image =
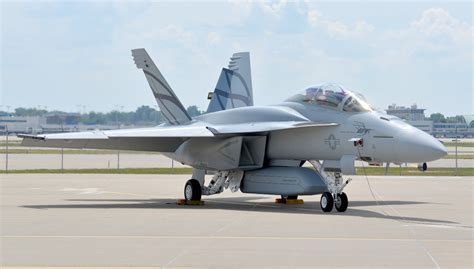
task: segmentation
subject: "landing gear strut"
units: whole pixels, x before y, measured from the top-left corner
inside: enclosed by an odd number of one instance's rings
[[[186,201],[200,201],[202,195],[212,195],[217,194],[222,192],[228,188],[233,192],[235,192],[239,190],[242,178],[243,178],[243,171],[239,170],[225,171],[216,171],[213,177],[207,186],[205,186],[205,174],[206,174],[204,170],[194,169],[192,179],[188,180],[185,185],[184,192],[184,196]]]
[[[317,172],[318,171],[326,185],[329,192],[325,192],[322,194],[320,202],[321,208],[324,212],[331,212],[334,206],[338,212],[345,212],[348,207],[348,200],[347,196],[343,191],[344,187],[352,180],[350,179],[344,182],[341,173],[335,172],[326,173],[323,168],[320,162],[312,160],[308,161],[314,166]]]

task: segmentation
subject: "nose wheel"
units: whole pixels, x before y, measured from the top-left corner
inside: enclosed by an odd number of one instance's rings
[[[347,210],[348,206],[348,200],[347,196],[344,192],[334,195],[328,192],[324,192],[321,197],[320,203],[321,209],[325,212],[331,212],[334,206],[338,212],[344,212]]]
[[[324,192],[321,197],[320,203],[321,209],[325,212],[331,212],[333,208],[334,202],[334,200],[332,196],[329,192]]]
[[[336,198],[334,202],[335,203],[335,207],[338,212],[344,212],[347,210],[348,206],[348,200],[347,195],[343,192],[341,193],[336,195]]]

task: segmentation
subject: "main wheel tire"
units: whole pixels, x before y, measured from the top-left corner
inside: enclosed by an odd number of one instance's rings
[[[339,194],[337,194],[337,197],[335,203],[336,210],[339,212],[344,212],[347,210],[348,206],[348,200],[347,195],[343,192]]]
[[[284,200],[294,200],[298,199],[298,195],[281,195],[281,199]]]
[[[321,197],[320,203],[321,209],[325,212],[331,212],[333,208],[334,204],[334,200],[332,194],[328,192],[324,192]]]
[[[191,179],[186,182],[184,190],[184,196],[187,201],[191,201],[189,200],[195,201],[199,201],[201,200],[202,190],[200,183],[195,179]]]

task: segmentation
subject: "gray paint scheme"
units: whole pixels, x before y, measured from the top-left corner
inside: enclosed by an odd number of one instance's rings
[[[328,190],[318,173],[311,169],[303,167],[270,167],[262,169],[246,172],[244,180],[240,188],[242,192],[247,193],[282,195],[308,195],[319,194]]]
[[[191,119],[144,49],[133,50],[133,56],[138,67],[143,69],[164,116],[168,119],[168,123],[152,128],[39,135],[33,137],[25,134],[22,144],[26,146],[134,150],[162,152],[171,158],[200,170],[225,171],[245,171],[243,182],[247,184],[244,188],[246,192],[293,194],[308,194],[321,193],[321,175],[315,176],[307,171],[295,166],[306,160],[321,160],[326,167],[338,169],[346,174],[355,174],[354,161],[360,159],[372,162],[421,163],[435,160],[447,155],[446,149],[439,141],[418,129],[407,124],[398,118],[367,108],[363,111],[353,111],[355,95],[348,91],[343,97],[335,95],[336,99],[323,99],[325,105],[338,99],[339,105],[331,107],[317,103],[311,94],[322,88],[312,87],[306,90],[307,96],[299,94],[278,105],[270,106],[245,106],[229,109],[227,102],[224,110],[208,113]],[[234,72],[245,72],[240,76],[250,78],[250,69],[239,69],[239,60],[244,58],[233,57],[229,68]],[[267,181],[274,177],[275,181],[264,186],[256,180],[263,177]],[[328,85],[323,92],[333,95],[333,85]],[[295,183],[291,186],[284,186],[285,179]],[[290,191],[302,185],[307,186],[299,191]],[[276,174],[283,178],[279,184]],[[273,165],[281,165],[274,169],[268,169]],[[356,142],[361,142],[361,146],[355,146]]]

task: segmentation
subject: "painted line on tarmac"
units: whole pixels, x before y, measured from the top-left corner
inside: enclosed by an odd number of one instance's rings
[[[66,267],[48,266],[3,266],[2,269],[106,269],[104,268],[111,269],[128,269],[132,267],[109,267],[111,266],[97,267],[77,266]],[[135,269],[154,269],[161,268],[176,269],[195,268],[197,267],[155,267],[137,267],[133,266],[132,268]]]
[[[412,224],[407,224],[403,226],[407,227],[412,226],[417,226],[430,228],[447,229],[452,229],[467,230],[471,230],[474,228],[472,227],[454,226],[449,225],[433,224],[418,224],[414,223]]]
[[[411,238],[348,238],[326,237],[292,237],[260,236],[192,236],[194,235],[186,236],[151,235],[150,236],[138,235],[5,235],[0,237],[6,239],[43,239],[41,238],[48,239],[218,239],[227,240],[231,239],[240,240],[299,240],[304,241],[319,240],[324,241],[324,240],[347,241],[388,241],[411,242],[415,242],[418,240]],[[459,242],[472,243],[473,239],[419,239],[420,241],[431,242]]]
[[[408,228],[408,229],[412,236],[413,241],[419,245],[422,250],[423,250],[433,263],[436,268],[440,269],[440,267],[438,263],[434,257],[426,247],[423,243],[429,241],[418,239],[417,236],[416,232],[411,225],[404,225],[404,227]],[[387,204],[388,208],[395,212],[397,216],[403,218],[403,222],[408,222],[405,217],[402,216],[399,211],[389,204]],[[385,201],[382,196],[375,192],[375,194],[382,202],[386,202]],[[384,213],[384,215],[388,215],[383,211],[383,208],[382,210]]]

